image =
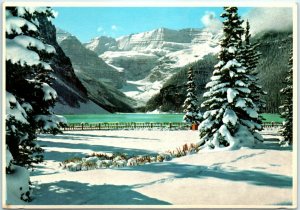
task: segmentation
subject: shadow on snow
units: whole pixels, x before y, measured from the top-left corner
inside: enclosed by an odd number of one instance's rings
[[[262,186],[267,186],[283,188],[292,188],[292,178],[288,176],[281,175],[268,173],[259,171],[246,170],[238,171],[233,171],[225,170],[220,167],[212,167],[202,166],[183,164],[179,164],[171,162],[165,162],[163,163],[156,163],[149,165],[133,167],[129,167],[118,169],[121,170],[129,170],[142,171],[156,173],[162,173],[166,172],[173,173],[175,178],[206,178],[211,177],[215,178],[228,180],[233,181],[239,181],[246,182],[250,184]]]
[[[290,147],[283,147],[279,145],[279,140],[276,138],[264,138],[264,142],[260,144],[257,145],[253,148],[251,149],[260,149],[273,150],[288,151],[292,151],[292,147],[288,146]]]
[[[130,186],[124,185],[90,185],[88,184],[70,181],[60,181],[54,183],[40,184],[39,187],[41,188],[36,190],[34,199],[31,205],[169,205],[170,203],[153,198],[147,196],[133,190]],[[48,200],[44,198],[52,198]]]
[[[149,140],[156,140],[158,141],[160,139],[152,138],[135,137],[121,136],[116,136],[102,135],[88,134],[84,134],[72,132],[73,133],[66,133],[60,134],[53,136],[55,135],[43,134],[39,135],[39,138],[43,139],[44,138],[56,138],[61,137],[58,139],[70,139],[74,140],[75,139],[81,140],[84,139],[80,137],[83,137],[98,138],[102,140],[105,140],[102,138],[114,138],[131,139]]]
[[[82,144],[83,143],[75,144],[68,143],[62,142],[58,142],[44,141],[39,144],[45,143],[44,149],[47,149],[47,147],[68,148],[66,149],[79,149],[86,150],[86,149],[101,153],[125,153],[129,155],[135,155],[152,154],[156,154],[155,152],[147,150],[130,148],[119,147],[102,145],[98,145]],[[76,153],[84,155],[84,156],[87,155],[86,152],[67,152],[63,151],[61,152],[61,157],[67,157],[71,155],[76,155]],[[45,158],[48,159],[53,160],[57,160],[57,156],[49,156],[49,153],[59,153],[56,151],[46,151],[45,154]]]

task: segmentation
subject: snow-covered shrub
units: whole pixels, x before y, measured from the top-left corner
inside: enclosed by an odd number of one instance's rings
[[[97,163],[93,161],[88,161],[90,160],[86,161],[83,161],[81,165],[81,170],[90,170],[98,168],[97,167]]]
[[[172,159],[172,155],[168,153],[164,153],[166,154],[163,154],[165,162],[166,161],[171,161]]]
[[[119,159],[121,160],[114,160],[112,166],[115,167],[122,167],[127,166],[127,161],[123,159]]]
[[[70,171],[78,171],[82,170],[82,162],[69,162],[64,164],[64,168],[68,169]]]
[[[251,146],[262,141],[262,136],[256,131],[261,130],[262,126],[258,122],[259,116],[257,112],[258,108],[251,98],[252,90],[248,87],[252,84],[251,75],[248,70],[244,65],[242,61],[242,37],[244,30],[241,26],[243,22],[238,15],[238,11],[237,7],[224,7],[224,12],[221,17],[226,18],[223,22],[223,37],[220,43],[221,49],[218,56],[220,61],[215,65],[211,81],[206,84],[207,91],[203,96],[205,99],[201,106],[207,109],[203,116],[203,120],[199,126],[200,136],[200,140],[199,145],[212,149],[218,148],[237,149],[243,146]]]
[[[99,160],[96,162],[97,166],[97,168],[106,168],[110,166],[111,164],[112,166],[112,160],[100,160],[102,159]]]
[[[196,153],[199,151],[199,146],[195,145],[197,144],[193,144],[187,145],[189,144],[185,144],[181,147],[176,148],[176,150],[170,151],[167,152],[172,156],[170,157],[180,157]]]
[[[128,159],[128,155],[124,153],[121,153],[117,152],[119,153],[115,153],[112,155],[112,159],[114,160],[117,160]]]
[[[156,156],[157,163],[158,162],[162,162],[166,159],[165,158],[163,154],[160,154]]]
[[[102,162],[103,166],[108,167],[112,165],[113,161],[111,160],[103,160]]]
[[[125,155],[120,156],[122,155],[117,155],[112,159],[115,161],[123,160],[127,158]]]
[[[87,157],[81,158],[76,157],[68,159],[62,162],[61,165],[64,169],[66,169],[70,171],[87,170],[105,168],[113,168],[137,166],[143,165],[156,162],[170,161],[174,158],[182,157],[183,156],[193,154],[199,151],[199,146],[194,144],[186,144],[180,147],[173,151],[168,151],[164,153],[161,153],[157,155],[147,155],[131,156],[131,157],[126,154],[122,153],[111,154],[97,153],[93,153]]]
[[[145,156],[140,156],[136,157],[137,163],[138,165],[142,165],[148,163],[152,162],[151,161],[151,157],[147,155]]]
[[[89,156],[87,157],[94,157],[94,156],[101,160],[113,159],[113,155],[106,154],[102,153],[93,153]]]
[[[82,158],[78,157],[73,157],[69,159],[63,161],[62,163],[65,164],[72,162],[81,162]]]
[[[137,166],[138,165],[137,160],[138,159],[134,157],[129,159],[128,158],[127,165],[128,166]]]
[[[153,157],[150,157],[150,162],[156,162],[156,160],[157,160],[155,156],[151,156]]]
[[[98,157],[92,157],[94,156],[90,157],[82,158],[82,161],[85,162],[92,162],[96,163],[99,159]]]

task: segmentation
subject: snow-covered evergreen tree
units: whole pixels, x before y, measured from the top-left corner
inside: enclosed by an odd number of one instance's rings
[[[251,91],[251,95],[250,93],[249,97],[253,102],[256,105],[259,116],[258,120],[256,122],[260,124],[262,124],[262,120],[263,118],[261,114],[264,107],[265,109],[265,102],[262,98],[262,95],[266,95],[267,93],[266,92],[262,90],[262,86],[260,84],[259,86],[258,78],[257,74],[258,76],[257,66],[261,53],[257,51],[258,44],[251,44],[250,40],[251,36],[250,31],[250,25],[248,21],[246,22],[245,39],[245,43],[243,47],[241,61],[243,65],[247,69],[247,73],[249,76],[249,87],[248,87]]]
[[[217,148],[237,149],[243,146],[251,146],[258,142],[263,140],[260,134],[255,131],[261,130],[261,125],[255,122],[258,118],[257,108],[250,97],[251,91],[249,88],[249,76],[246,69],[241,62],[242,37],[244,30],[241,26],[243,22],[239,17],[237,7],[224,7],[224,13],[221,14],[221,17],[226,19],[223,22],[223,37],[220,43],[221,47],[218,57],[220,61],[215,65],[211,81],[206,85],[207,91],[204,95],[205,101],[200,105],[208,110],[203,114],[204,119],[199,126],[200,136],[200,140],[199,144],[212,149]]]
[[[193,69],[191,66],[188,71],[188,80],[186,86],[187,84],[187,92],[186,99],[183,106],[185,114],[183,118],[184,121],[191,124],[200,124],[201,118],[202,116],[199,110],[198,105],[198,101],[195,95],[196,91],[196,86],[194,80],[194,76]]]
[[[56,50],[50,45],[43,43],[39,35],[39,27],[38,16],[43,15],[47,17],[52,17],[52,10],[48,8],[18,7],[6,7],[6,14],[6,143],[13,158],[13,164],[27,167],[31,167],[33,163],[41,162],[43,158],[42,153],[43,150],[35,143],[37,136],[37,131],[48,132],[55,134],[59,132],[60,118],[52,113],[50,109],[54,104],[57,96],[56,92],[51,86],[51,68],[49,64],[49,60]]]
[[[288,70],[287,75],[285,79],[285,85],[286,85],[282,90],[281,88],[281,92],[284,98],[282,105],[280,108],[282,110],[281,115],[284,118],[283,127],[280,132],[283,137],[283,141],[279,142],[283,145],[292,145],[293,139],[293,54],[291,51],[291,56],[289,62],[290,69]]]

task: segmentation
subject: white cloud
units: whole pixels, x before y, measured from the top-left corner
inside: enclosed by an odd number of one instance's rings
[[[113,25],[112,24],[111,29],[117,31],[115,30],[119,30],[118,29],[116,25]]]
[[[102,27],[98,27],[97,30],[97,32],[102,32],[103,30],[103,28]]]
[[[220,20],[216,18],[216,17],[215,13],[210,11],[206,11],[204,16],[201,19],[201,21],[205,27],[209,29],[214,32],[215,32],[221,29],[222,28],[222,24]]]
[[[263,31],[268,31],[272,30],[279,31],[291,30],[292,28],[293,23],[292,10],[291,8],[283,8],[278,7],[274,8],[256,8],[252,9],[249,13],[245,15],[244,20],[248,19],[250,24],[250,32],[254,34]]]

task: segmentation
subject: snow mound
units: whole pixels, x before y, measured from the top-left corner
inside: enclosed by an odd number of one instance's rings
[[[9,174],[6,174],[6,187],[7,191],[6,204],[8,205],[12,204],[17,205],[26,204],[22,201],[29,201],[31,200],[30,196],[32,192],[32,191],[29,186],[29,174],[28,170],[22,167],[18,166],[13,166],[13,173]]]

